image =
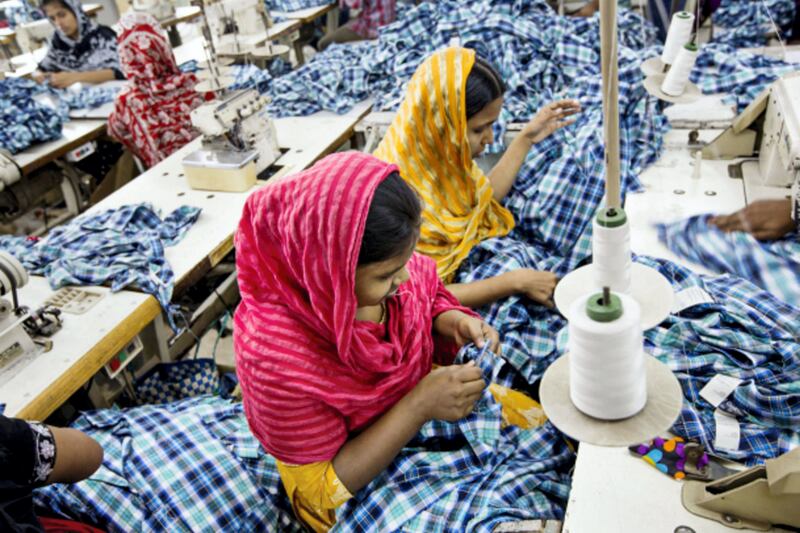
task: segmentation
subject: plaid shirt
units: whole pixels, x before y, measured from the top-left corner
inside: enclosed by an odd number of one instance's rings
[[[691,307],[669,317],[658,327],[645,332],[646,350],[664,362],[675,372],[681,383],[685,398],[683,411],[673,430],[681,436],[699,440],[711,451],[718,455],[752,464],[780,455],[800,443],[800,308],[792,306],[745,280],[732,276],[706,277],[664,260],[654,260],[639,256],[638,261],[656,268],[670,280],[675,291],[694,286],[702,288],[713,298],[714,302]],[[717,373],[736,377],[745,381],[721,404],[720,409],[739,419],[741,434],[739,450],[714,450],[715,425],[713,419],[714,407],[699,396],[699,391]]]
[[[103,465],[89,479],[75,484],[49,486],[35,492],[36,507],[61,516],[93,523],[110,532],[140,531],[144,532],[259,531],[303,532],[303,528],[296,522],[282,487],[274,460],[264,452],[249,430],[241,405],[215,397],[199,397],[174,403],[123,410],[103,410],[84,413],[72,426],[85,432],[100,443],[104,450]]]
[[[788,303],[796,305],[800,302],[800,234],[796,233],[782,240],[761,243],[750,235],[742,232],[725,233],[708,223],[708,216],[701,216],[670,224],[662,224],[657,226],[659,238],[670,250],[692,262],[703,265],[716,272],[732,274],[751,281],[768,292]]]
[[[69,120],[69,110],[95,108],[114,100],[120,87],[85,87],[78,91],[56,89],[46,84],[41,85],[31,80],[20,78],[0,79],[0,100],[3,104],[0,108],[0,147],[14,154],[24,150],[32,145],[60,138],[63,123]],[[55,108],[35,99],[38,95],[50,95],[54,100]]]
[[[739,112],[743,111],[755,98],[775,80],[788,73],[800,70],[800,65],[788,63],[776,58],[739,51],[730,46],[712,43],[703,46],[691,76],[692,81],[698,84],[703,93],[710,94],[726,93],[725,102],[736,104]]]
[[[330,0],[265,0],[265,4],[268,10],[280,12],[288,12],[297,11],[310,8],[328,5],[334,2]]]
[[[713,12],[712,19],[715,26],[724,31],[715,31],[713,41],[739,47],[753,47],[767,44],[767,36],[772,30],[772,20],[781,31],[781,37],[786,42],[791,35],[791,29],[796,7],[794,0],[722,0],[718,9]]]
[[[201,209],[194,207],[182,206],[162,220],[149,204],[135,204],[79,217],[53,230],[43,239],[34,242],[22,237],[7,238],[0,242],[7,250],[18,258],[30,273],[45,276],[54,290],[67,285],[102,285],[110,282],[112,292],[132,286],[153,295],[168,313],[172,327],[177,330],[174,320],[180,310],[171,304],[174,275],[164,255],[164,247],[177,244],[198,218]]]

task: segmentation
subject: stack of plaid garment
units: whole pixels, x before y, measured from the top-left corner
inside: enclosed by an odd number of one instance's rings
[[[69,485],[54,485],[35,491],[36,506],[47,513],[92,523],[111,533],[121,532],[260,531],[302,532],[303,528],[296,522],[282,487],[273,458],[265,454],[248,427],[241,404],[215,397],[198,397],[170,404],[141,407],[122,411],[106,410],[85,413],[72,425],[97,440],[104,450],[103,465],[87,481]]]
[[[61,137],[62,125],[69,120],[69,110],[95,108],[114,100],[120,87],[102,87],[85,86],[79,91],[55,89],[46,84],[42,85],[24,78],[10,78],[0,81],[0,100],[3,104],[0,108],[0,147],[13,153],[17,153],[36,143],[53,140]],[[48,97],[51,105],[47,103]]]
[[[763,289],[791,305],[800,306],[800,236],[796,233],[780,240],[768,242],[760,242],[750,235],[742,232],[725,233],[708,223],[708,216],[700,216],[670,224],[657,225],[660,240],[671,250],[681,257],[721,274],[731,274],[751,281]]]
[[[712,20],[715,27],[713,41],[717,43],[726,44],[737,47],[748,47],[761,46],[767,44],[767,36],[774,31],[773,22],[781,32],[781,37],[785,42],[791,35],[791,30],[796,8],[794,0],[722,0],[719,7],[712,15]]]
[[[18,258],[30,273],[46,276],[53,290],[68,285],[101,285],[110,282],[112,291],[135,287],[154,296],[168,313],[173,329],[177,329],[175,322],[179,309],[171,303],[174,275],[164,255],[164,248],[178,243],[198,218],[201,209],[194,207],[182,206],[162,220],[149,204],[135,204],[93,214],[85,214],[51,231],[46,238],[36,241],[20,237],[0,237],[0,247]]]
[[[688,269],[667,261],[639,257],[637,261],[657,269],[670,280],[676,292],[692,286],[705,291],[715,302],[695,305],[670,316],[659,326],[644,333],[646,350],[668,365],[680,380],[685,398],[681,416],[673,429],[678,435],[700,441],[714,454],[753,465],[778,456],[800,444],[800,307],[792,306],[741,278],[725,276],[711,278],[698,275]],[[738,449],[719,449],[715,447],[716,426],[714,419],[714,407],[699,395],[699,390],[718,373],[744,380],[719,408],[738,420],[741,429]]]

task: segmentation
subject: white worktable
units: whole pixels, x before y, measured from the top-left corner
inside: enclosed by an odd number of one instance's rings
[[[693,515],[684,509],[681,502],[681,482],[669,478],[641,459],[631,455],[626,448],[604,447],[581,444],[579,450],[567,509],[564,522],[563,533],[673,533],[678,526],[687,526],[697,533],[755,533],[749,529],[733,529],[714,521]],[[772,528],[771,532],[783,531]]]
[[[280,40],[285,38],[290,41],[293,40],[292,32],[297,31],[302,24],[297,20],[290,19],[277,23],[270,27],[268,32],[254,38],[250,36],[247,40],[247,44],[255,46],[264,43],[268,40]],[[203,46],[204,40],[202,37],[198,37],[188,42],[173,48],[173,50],[178,66],[191,60],[202,61],[206,59]]]
[[[699,177],[695,177],[695,160],[687,149],[688,130],[671,130],[665,137],[665,150],[660,159],[641,174],[640,178],[645,190],[640,193],[629,193],[626,198],[625,209],[631,225],[631,248],[635,253],[664,258],[681,264],[685,263],[658,240],[653,224],[675,222],[691,216],[708,213],[729,214],[745,206],[744,186],[742,180],[729,178],[728,167],[732,162],[703,160],[700,164]],[[700,130],[700,140],[709,141],[719,134],[721,130]],[[701,273],[713,274],[702,267],[693,264],[689,267]]]
[[[52,337],[53,350],[40,354],[0,388],[0,403],[6,404],[4,415],[19,418],[42,420],[54,411],[98,371],[160,313],[160,306],[152,296],[140,292],[122,291],[112,294],[108,288],[92,287],[107,294],[95,306],[82,315],[62,313],[64,327]],[[20,304],[35,309],[54,293],[44,277],[32,276],[27,285],[19,291]]]
[[[280,16],[289,19],[298,20],[305,24],[315,21],[318,18],[329,13],[330,12],[336,10],[338,6],[338,2],[333,2],[323,5],[289,12],[273,11],[271,14]]]
[[[88,211],[96,212],[132,203],[149,202],[162,211],[162,217],[181,205],[197,206],[203,210],[197,221],[178,245],[166,249],[166,256],[175,274],[177,293],[192,284],[207,270],[218,263],[232,248],[232,237],[237,226],[244,203],[251,191],[239,193],[192,190],[183,175],[182,159],[200,146],[200,140],[196,139],[161,163],[135,179],[93,207]],[[320,158],[338,148],[352,133],[354,126],[371,105],[365,101],[347,114],[341,116],[324,112],[305,117],[279,119],[275,120],[280,147],[289,150],[276,162],[283,175],[303,170]]]
[[[75,119],[65,123],[62,128],[62,136],[58,139],[34,145],[15,155],[14,159],[26,175],[69,152],[69,151],[103,135],[106,131],[106,121],[95,119]]]

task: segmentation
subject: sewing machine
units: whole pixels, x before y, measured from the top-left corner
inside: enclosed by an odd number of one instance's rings
[[[269,14],[260,0],[219,0],[206,3],[204,8],[206,20],[216,49],[219,54],[225,56],[234,56],[243,55],[251,51],[259,44],[268,39],[268,29],[272,26]]]
[[[148,13],[158,20],[161,21],[171,18],[175,15],[175,8],[170,0],[133,0],[132,4],[132,8],[134,12]]]
[[[43,341],[34,337],[48,337],[61,328],[60,311],[51,307],[45,307],[32,311],[19,304],[17,290],[27,284],[28,280],[27,272],[21,263],[8,253],[0,251],[0,386],[8,381],[31,360],[52,346],[52,341]],[[11,295],[11,301],[1,297]]]
[[[22,24],[15,29],[17,42],[21,50],[25,53],[30,53],[46,45],[48,41],[54,32],[53,25],[46,19],[42,19],[31,22]]]
[[[258,175],[275,162],[281,154],[278,145],[275,127],[266,110],[268,98],[261,96],[255,89],[235,92],[218,100],[207,103],[195,109],[191,114],[192,123],[202,134],[202,148],[190,154],[183,161],[184,170],[191,187],[197,189],[243,192],[254,185]]]
[[[784,190],[792,185],[800,173],[800,73],[791,73],[776,81],[764,91],[715,139],[702,148],[703,159],[729,159],[752,156],[758,152],[757,171],[741,172],[740,177],[744,178],[746,187],[758,190],[773,189],[772,196],[784,194]],[[749,165],[748,170],[754,170],[755,165]]]

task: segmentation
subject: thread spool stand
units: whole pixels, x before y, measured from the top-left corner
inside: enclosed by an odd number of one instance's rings
[[[604,446],[624,446],[648,440],[668,430],[680,413],[682,402],[682,395],[679,383],[667,366],[644,353],[642,335],[637,325],[640,309],[633,299],[625,295],[611,293],[607,286],[602,293],[585,296],[574,302],[569,329],[569,351],[548,368],[542,379],[540,394],[542,405],[551,422],[560,430],[579,441]]]
[[[619,294],[620,301],[627,301],[631,310],[629,316],[611,309],[610,291],[603,286],[603,296],[587,294],[587,287],[596,286],[600,277],[591,264],[569,273],[557,285],[554,298],[560,312],[570,320],[570,350],[575,349],[575,357],[585,377],[582,392],[590,391],[581,401],[585,410],[606,418],[602,419],[590,416],[579,409],[573,401],[570,379],[571,365],[569,352],[562,356],[546,370],[539,389],[542,407],[553,424],[563,432],[580,441],[605,446],[626,446],[647,440],[667,430],[679,415],[682,404],[682,393],[679,383],[668,367],[652,357],[644,355],[636,322],[642,327],[655,326],[669,314],[673,297],[671,285],[658,271],[638,264],[630,264],[630,296]],[[609,231],[601,238],[610,240],[601,246],[596,260],[614,262],[627,268],[628,262],[618,259],[630,253],[625,243],[630,231],[621,203],[617,55],[616,0],[600,0],[601,61],[603,84],[603,107],[606,160],[606,189],[605,206],[596,217],[595,224]],[[644,369],[638,368],[634,374],[628,375],[629,391],[622,396],[630,401],[622,411],[602,408],[613,404],[612,394],[620,385],[613,372],[604,374],[605,365],[619,363],[617,347],[625,351],[620,368],[624,369],[625,362],[641,365],[640,353],[644,361]],[[637,379],[644,379],[646,394],[642,409],[634,397],[642,388]],[[590,311],[587,303],[594,301],[594,310]]]

